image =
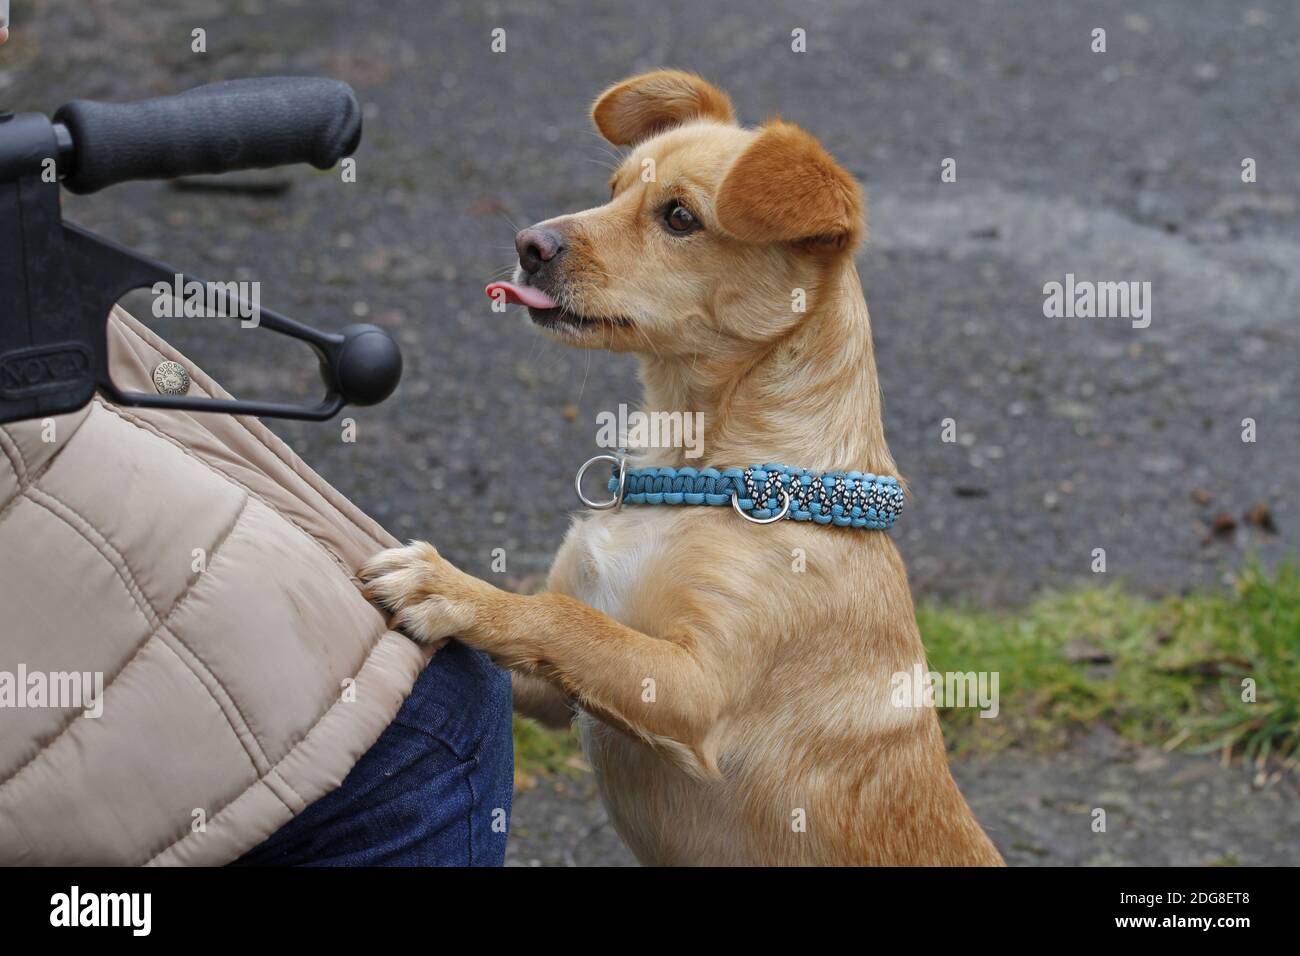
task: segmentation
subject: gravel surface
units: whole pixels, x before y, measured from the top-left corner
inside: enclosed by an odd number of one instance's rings
[[[915,495],[896,532],[918,594],[996,605],[1019,602],[1044,589],[1093,582],[1092,549],[1107,549],[1108,578],[1157,595],[1214,582],[1249,555],[1272,564],[1298,545],[1300,265],[1300,8],[1288,0],[1065,3],[711,3],[431,2],[46,0],[16,8],[13,40],[0,51],[0,104],[49,112],[72,97],[130,99],[248,74],[327,74],[352,82],[367,109],[356,184],[303,167],[254,175],[251,182],[290,187],[272,195],[218,195],[141,182],[65,201],[68,217],[204,278],[260,280],[263,303],[325,328],[365,319],[390,329],[405,347],[406,375],[398,394],[378,408],[355,410],[356,442],[344,442],[340,423],[273,425],[321,473],[400,536],[427,536],[463,568],[487,575],[493,548],[506,548],[510,584],[542,574],[566,526],[573,469],[593,452],[596,413],[638,399],[631,360],[569,351],[490,309],[481,287],[511,262],[514,226],[603,201],[609,151],[591,130],[585,110],[600,88],[634,71],[667,64],[698,70],[730,91],[745,122],[778,113],[813,130],[868,187],[872,240],[859,260],[874,321],[889,440]],[[981,811],[1017,861],[1094,861],[1140,849],[1150,862],[1225,854],[1256,861],[1297,851],[1246,835],[1296,826],[1296,804],[1241,791],[1236,776],[1160,788],[1168,772],[1070,754],[962,767],[973,802],[1015,780],[1040,797]],[[314,387],[310,357],[260,332],[203,329],[158,319],[154,325],[241,396],[309,395]],[[1043,284],[1070,273],[1082,279],[1151,282],[1152,323],[1043,317]],[[1139,837],[1067,838],[1064,806],[1113,772],[1132,797]],[[1239,822],[1170,823],[1141,809],[1148,795],[1208,815],[1189,794],[1212,785]],[[551,827],[592,834],[561,849],[523,848],[519,858],[564,861],[611,842],[588,803]],[[539,831],[552,799],[521,797],[519,828]],[[1267,506],[1275,532],[1241,519],[1255,503]],[[1089,51],[1092,28],[1107,29],[1107,53]],[[806,29],[808,53],[790,52],[792,28]],[[207,54],[191,52],[191,30],[206,28]],[[493,28],[507,29],[506,53],[489,51]],[[957,160],[957,182],[939,182],[944,157]],[[1257,161],[1258,182],[1241,183],[1242,158]],[[512,477],[522,472],[538,483],[522,497]],[[1257,442],[1241,441],[1243,418],[1256,421]],[[951,417],[958,441],[941,442],[941,422]],[[1199,827],[1223,839],[1193,840]]]
[[[972,809],[1007,861],[1012,866],[1293,866],[1300,863],[1300,777],[1258,772],[1239,763],[1224,769],[1218,760],[1131,746],[1106,731],[1097,731],[1062,753],[1026,754],[1015,751],[955,760],[952,770]],[[636,860],[618,839],[595,792],[590,773],[545,780],[515,797],[508,866],[636,866]],[[1093,830],[1097,809],[1105,810],[1104,831]]]

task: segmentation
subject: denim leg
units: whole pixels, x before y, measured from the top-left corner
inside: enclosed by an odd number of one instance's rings
[[[436,654],[418,679],[395,719],[337,789],[318,800],[257,847],[245,854],[235,865],[323,865],[500,866],[504,860],[513,784],[510,677],[481,653],[453,641]]]

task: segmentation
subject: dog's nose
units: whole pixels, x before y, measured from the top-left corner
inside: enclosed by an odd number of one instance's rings
[[[521,267],[530,275],[537,273],[544,263],[551,261],[564,251],[563,237],[556,231],[548,228],[528,227],[517,233],[515,243]]]

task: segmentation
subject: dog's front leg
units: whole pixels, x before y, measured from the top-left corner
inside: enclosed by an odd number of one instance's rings
[[[623,625],[577,600],[558,594],[520,595],[506,592],[462,572],[443,559],[429,543],[417,542],[377,554],[360,573],[368,598],[395,613],[395,624],[416,640],[429,643],[451,635],[486,652],[511,670],[553,681],[584,709],[648,742],[692,774],[717,776],[716,755],[705,745],[720,708],[719,683],[708,676],[689,633],[657,639]]]
[[[513,706],[515,711],[554,729],[566,729],[573,722],[575,702],[557,683],[516,669],[511,673]]]

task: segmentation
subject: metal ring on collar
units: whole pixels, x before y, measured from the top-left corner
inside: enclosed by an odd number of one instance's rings
[[[740,508],[739,503],[738,493],[733,491],[731,501],[733,507],[738,514],[746,520],[758,524],[769,524],[785,518],[789,511],[791,503],[791,495],[783,489],[779,492],[784,498],[783,506],[780,512],[773,516],[763,519],[754,518]]]
[[[626,456],[597,455],[584,463],[577,472],[575,479],[575,489],[578,497],[585,506],[594,510],[620,509],[624,497],[626,474]],[[614,498],[605,502],[598,502],[588,499],[584,494],[582,484],[586,471],[597,462],[606,462],[618,465],[618,490]]]

